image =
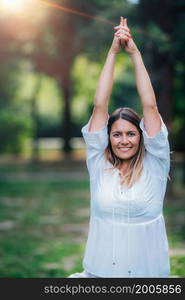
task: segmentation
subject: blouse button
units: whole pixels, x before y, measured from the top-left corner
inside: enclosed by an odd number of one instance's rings
[[[115,261],[114,263],[113,261],[112,265],[116,265]]]

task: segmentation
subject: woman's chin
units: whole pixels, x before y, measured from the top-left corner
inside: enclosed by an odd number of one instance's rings
[[[131,159],[134,155],[130,155],[125,153],[126,154],[123,154],[119,155],[121,154],[117,155],[119,154],[115,155],[120,159],[123,160],[127,160]]]

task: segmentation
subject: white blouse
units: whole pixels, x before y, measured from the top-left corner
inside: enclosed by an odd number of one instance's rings
[[[120,175],[118,169],[113,169],[111,164],[104,158],[104,151],[108,144],[107,126],[96,132],[88,132],[90,121],[82,129],[82,133],[86,143],[87,149],[87,166],[90,178],[90,191],[91,195],[89,233],[83,262],[83,266],[86,271],[100,277],[168,277],[170,270],[169,262],[168,245],[164,220],[163,215],[163,204],[170,165],[170,155],[167,129],[161,118],[162,125],[161,130],[153,137],[148,136],[144,128],[143,118],[140,123],[140,127],[144,138],[145,152],[143,167],[143,171],[139,181],[130,188],[123,187],[120,182]]]

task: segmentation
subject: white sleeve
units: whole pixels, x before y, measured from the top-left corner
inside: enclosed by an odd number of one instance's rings
[[[90,176],[93,177],[96,175],[96,171],[100,168],[102,167],[104,160],[104,152],[108,144],[108,139],[107,126],[106,126],[101,129],[97,131],[89,132],[89,127],[91,119],[90,119],[88,123],[83,127],[81,131],[86,144],[87,149],[86,154],[86,158],[87,166]]]
[[[154,175],[161,178],[161,179],[165,179],[168,175],[170,167],[170,150],[168,138],[168,132],[166,127],[163,121],[161,116],[160,115],[161,121],[161,128],[159,132],[154,136],[149,136],[146,131],[144,125],[144,119],[142,119],[140,123],[140,127],[142,131],[146,153],[145,154],[145,161],[146,165],[148,168],[152,173]]]

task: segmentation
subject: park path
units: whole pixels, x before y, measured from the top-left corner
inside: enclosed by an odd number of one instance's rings
[[[10,161],[10,165],[6,164],[0,164],[0,180],[20,181],[37,180],[42,181],[49,180],[53,181],[68,180],[88,180],[88,173],[85,160],[75,160],[67,161],[63,161],[53,162],[40,162],[32,164],[31,163],[22,161],[23,162],[14,161],[13,165]]]

